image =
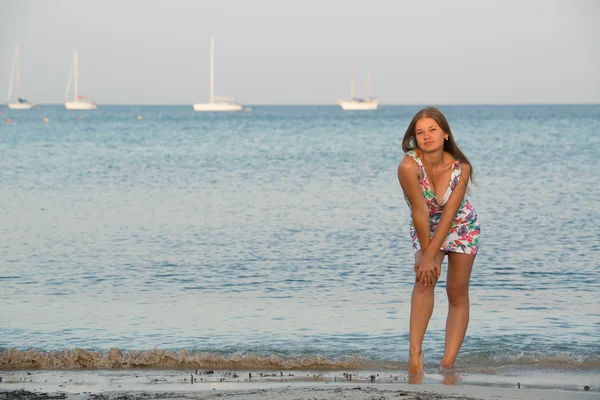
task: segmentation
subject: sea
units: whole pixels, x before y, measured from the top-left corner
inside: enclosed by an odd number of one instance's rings
[[[252,106],[250,111],[234,113],[195,113],[190,106],[100,106],[96,111],[67,111],[58,104],[21,112],[0,107],[0,370],[78,370],[203,369],[265,371],[373,371],[405,377],[408,357],[410,300],[414,279],[408,208],[397,178],[397,166],[403,156],[401,141],[411,118],[422,106],[382,106],[375,112],[345,112],[336,106]],[[600,105],[438,105],[448,119],[456,140],[473,165],[475,180],[468,195],[479,216],[483,233],[470,284],[470,325],[455,367],[465,381],[511,386],[516,382],[578,390],[585,385],[600,388]],[[426,377],[436,380],[443,351],[447,303],[444,266],[435,294],[435,308],[423,345]]]

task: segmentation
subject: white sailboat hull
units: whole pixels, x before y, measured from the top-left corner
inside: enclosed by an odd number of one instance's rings
[[[75,49],[73,57],[73,65],[69,76],[65,93],[65,100],[64,105],[67,110],[93,110],[97,109],[97,104],[85,96],[79,96],[79,68],[78,53]],[[71,87],[72,82],[74,87],[73,97],[69,96]],[[71,97],[73,101],[68,101]]]
[[[74,101],[70,102],[65,102],[64,104],[66,109],[69,110],[93,110],[97,109],[97,104],[92,102],[80,101]]]
[[[377,110],[379,102],[377,99],[376,101],[366,101],[362,102],[352,101],[340,101],[339,104],[343,110],[357,111],[364,110]]]
[[[240,111],[244,110],[243,105],[237,102],[234,98],[226,96],[215,96],[214,77],[214,38],[212,35],[210,38],[210,101],[207,103],[196,103],[192,105],[195,112],[225,112]]]
[[[34,104],[29,102],[27,103],[9,103],[7,104],[8,108],[16,110],[27,110],[32,108]]]
[[[242,111],[244,107],[240,104],[234,103],[197,103],[192,105],[195,112],[214,112],[235,111]]]
[[[380,99],[371,97],[370,72],[367,73],[367,95],[366,99],[355,98],[354,70],[354,66],[352,66],[351,80],[350,85],[350,100],[337,100],[343,110],[354,111],[362,111],[377,110]]]

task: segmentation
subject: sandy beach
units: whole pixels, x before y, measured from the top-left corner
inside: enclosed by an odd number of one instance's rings
[[[355,400],[396,399],[400,398],[428,400],[457,399],[461,400],[482,399],[540,400],[545,399],[600,399],[597,388],[566,390],[562,388],[541,387],[518,383],[518,387],[500,387],[491,383],[476,385],[460,382],[454,385],[445,385],[430,379],[419,385],[409,385],[406,377],[365,372],[343,373],[329,372],[325,373],[301,371],[290,372],[210,371],[141,370],[117,371],[60,371],[45,370],[41,371],[0,371],[0,399],[13,400],[21,399],[122,400],[165,399],[214,399],[221,398],[245,400],[258,399],[281,399],[285,400],[314,399],[342,399]]]
[[[0,399],[12,400],[23,399],[29,399],[110,400],[176,399],[213,399],[222,398],[242,400],[267,399],[298,400],[303,399],[337,399],[360,400],[408,399],[431,400],[472,400],[479,399],[500,400],[504,399],[517,400],[599,399],[600,395],[595,393],[524,389],[514,389],[490,387],[462,386],[448,387],[437,385],[432,385],[392,387],[368,385],[322,385],[311,387],[307,386],[233,389],[223,390],[205,388],[183,391],[176,390],[166,391],[145,390],[86,392],[53,392],[0,389]]]

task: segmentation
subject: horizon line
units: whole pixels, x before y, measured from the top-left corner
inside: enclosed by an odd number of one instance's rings
[[[380,103],[378,107],[397,106],[428,106],[432,105],[443,106],[528,106],[537,105],[541,106],[554,105],[600,105],[600,102],[569,102],[561,103],[557,102],[549,103],[525,102],[521,103],[472,103],[468,102],[464,103],[441,103],[431,102],[429,103]],[[249,103],[242,106],[256,106],[261,107],[266,106],[275,107],[279,106],[282,107],[309,107],[313,106],[324,107],[339,107],[339,104],[331,103]],[[174,103],[170,104],[160,103],[101,103],[95,102],[100,106],[163,106],[182,107],[187,106],[192,107],[193,103]],[[37,106],[64,106],[63,102],[59,103],[35,103],[34,107]],[[4,106],[7,107],[7,104],[1,102],[0,107]]]

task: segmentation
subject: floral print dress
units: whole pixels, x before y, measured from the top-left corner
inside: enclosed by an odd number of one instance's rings
[[[461,203],[454,220],[446,237],[440,249],[446,252],[451,252],[467,254],[476,254],[478,250],[480,237],[480,225],[475,210],[465,195]],[[436,228],[441,218],[444,206],[447,202],[452,192],[460,180],[462,171],[462,163],[456,160],[453,163],[450,183],[442,199],[438,200],[427,179],[424,166],[422,162],[414,150],[410,150],[407,154],[415,160],[420,168],[422,177],[420,183],[429,210],[430,234],[432,239]],[[410,232],[412,239],[412,246],[415,253],[420,249],[420,245],[414,224],[411,218],[410,228]],[[412,207],[405,193],[405,199],[409,207]]]

